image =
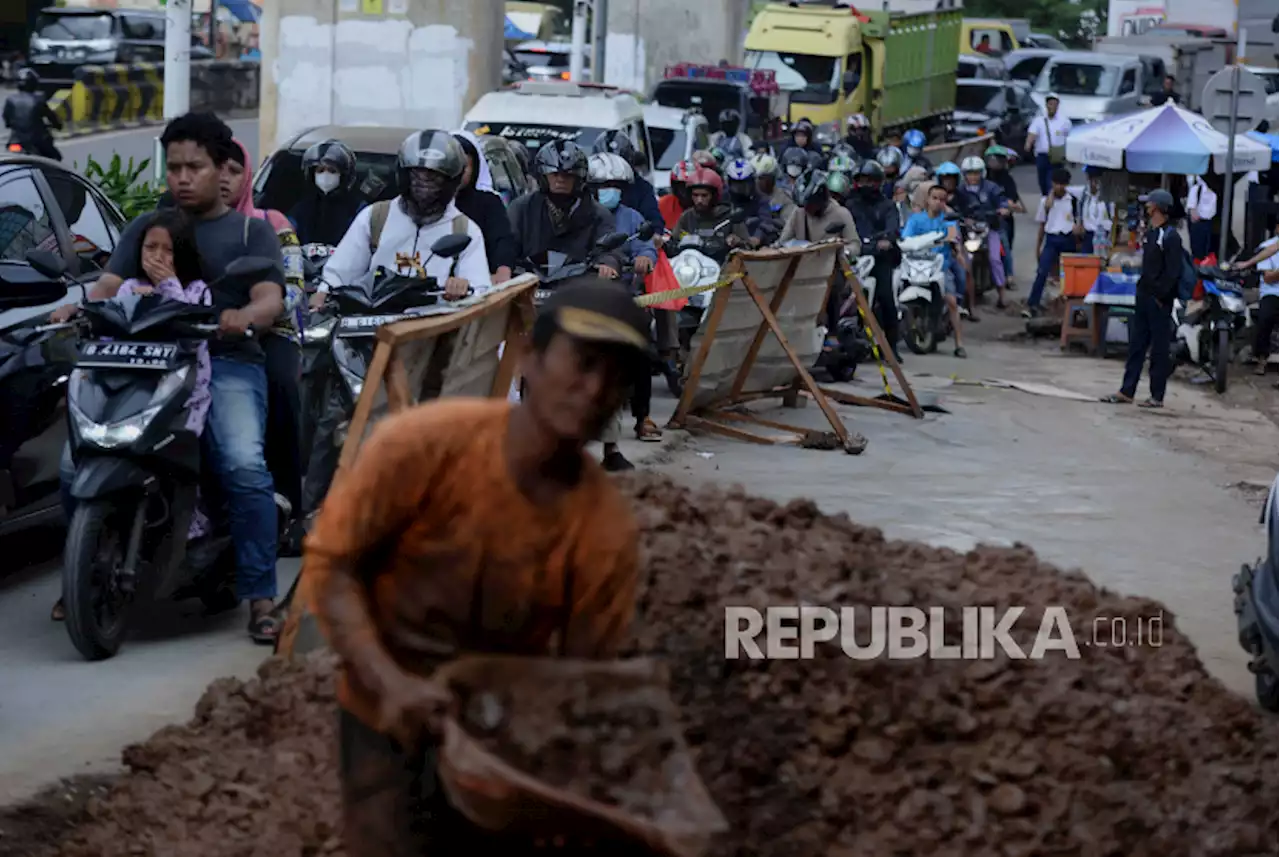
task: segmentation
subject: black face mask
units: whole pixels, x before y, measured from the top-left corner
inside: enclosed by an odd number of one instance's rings
[[[862,199],[868,202],[872,202],[877,201],[881,198],[882,194],[880,187],[872,184],[862,185],[858,187],[858,192]]]

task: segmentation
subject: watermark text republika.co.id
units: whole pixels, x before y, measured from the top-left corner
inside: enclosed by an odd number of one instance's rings
[[[849,607],[837,608],[807,605],[780,605],[763,609],[741,606],[725,607],[725,658],[730,659],[811,659],[820,647],[835,646],[850,659],[992,659],[999,653],[1013,659],[1040,659],[1053,656],[1078,659],[1082,648],[1160,647],[1163,640],[1163,610],[1149,616],[1093,616],[1081,631],[1074,629],[1066,606],[1045,607],[1036,620],[1024,607],[969,606],[961,608],[895,606]],[[1025,641],[1028,629],[1034,632],[1029,643]]]

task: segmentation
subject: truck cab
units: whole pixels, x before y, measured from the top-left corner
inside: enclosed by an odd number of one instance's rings
[[[962,23],[960,42],[959,46],[961,55],[971,55],[1000,57],[1017,49],[1021,46],[1011,24],[995,19],[965,18]]]

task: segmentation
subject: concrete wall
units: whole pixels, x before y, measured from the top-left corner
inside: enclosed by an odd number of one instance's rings
[[[748,8],[746,0],[608,0],[605,76],[605,83],[646,91],[661,79],[665,66],[681,62],[713,64],[724,58],[734,63],[740,62]]]
[[[261,29],[262,70],[260,108],[260,151],[269,152],[305,128],[327,124],[457,128],[473,101],[501,84],[503,0],[273,0],[265,3]]]

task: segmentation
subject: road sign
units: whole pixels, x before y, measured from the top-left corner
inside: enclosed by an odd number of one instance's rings
[[[1238,68],[1239,80],[1239,92],[1235,130],[1237,134],[1253,130],[1263,118],[1267,118],[1266,98],[1267,94],[1266,84],[1261,77],[1241,67],[1228,66],[1214,74],[1204,86],[1201,101],[1201,112],[1214,128],[1224,134],[1230,134],[1230,123],[1233,77]]]

